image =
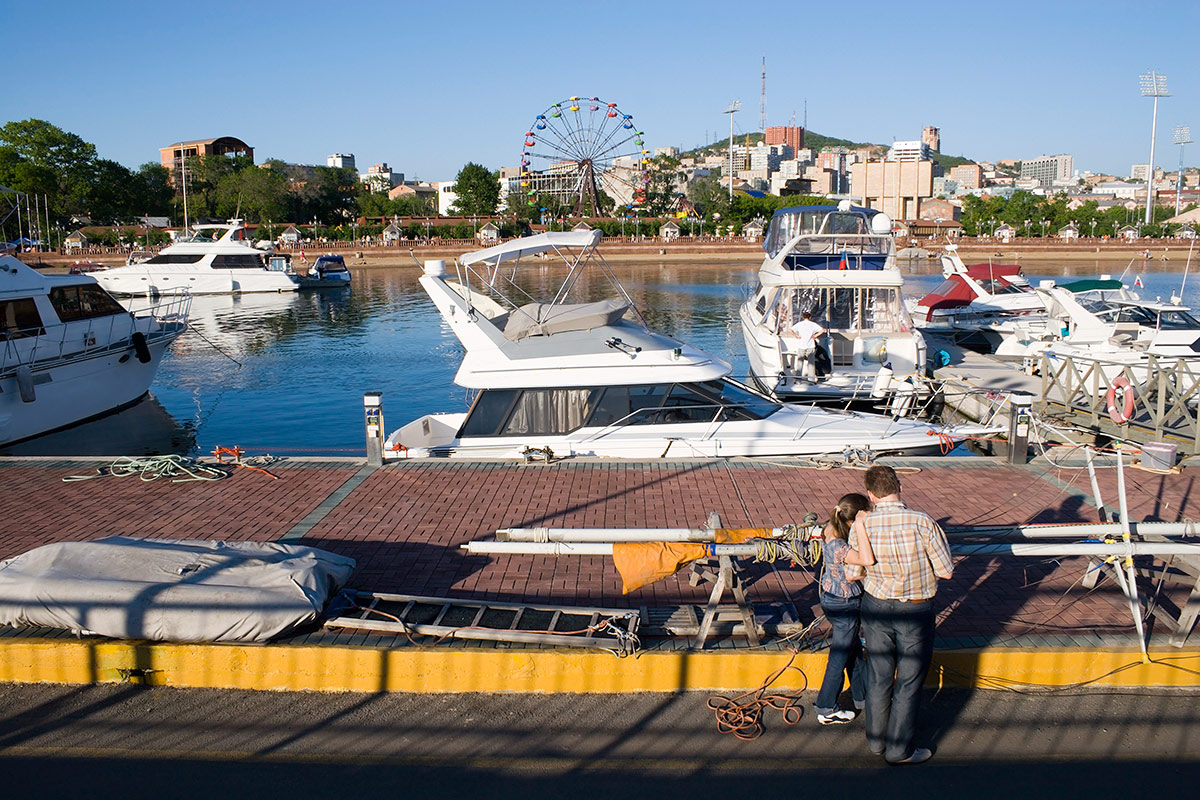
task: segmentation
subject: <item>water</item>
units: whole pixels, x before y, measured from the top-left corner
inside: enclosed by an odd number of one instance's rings
[[[208,454],[217,446],[238,446],[250,454],[301,455],[359,455],[363,454],[362,396],[365,391],[383,391],[386,427],[390,430],[428,412],[465,410],[469,393],[452,382],[463,352],[418,283],[419,271],[412,266],[356,271],[351,289],[291,294],[193,298],[192,321],[195,329],[176,342],[161,366],[147,401],[101,420],[0,450],[4,454],[37,455],[87,454],[130,455],[163,452]],[[615,270],[651,326],[732,362],[736,377],[749,371],[737,311],[756,272],[741,257],[733,266],[644,263],[616,263]],[[1144,273],[1142,296],[1166,298],[1179,289],[1181,273]],[[941,282],[940,274],[906,275],[906,294],[920,296]],[[550,267],[531,273],[533,289],[553,284],[560,274]],[[1184,303],[1200,308],[1200,279],[1188,279]],[[1028,263],[1025,269],[1031,281],[1062,275]],[[1096,272],[1072,272],[1072,278],[1094,276],[1103,270],[1119,275],[1123,265],[1103,265]]]

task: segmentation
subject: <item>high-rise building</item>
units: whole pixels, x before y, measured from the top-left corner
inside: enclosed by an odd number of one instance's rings
[[[340,153],[327,156],[327,166],[331,168],[337,168],[356,169],[355,156],[352,154],[343,154]]]
[[[928,145],[930,150],[940,153],[940,129],[933,126],[925,126],[922,135],[922,142]]]
[[[1033,178],[1048,186],[1056,182],[1070,181],[1073,176],[1073,156],[1065,154],[1050,156],[1041,156],[1037,158],[1022,161],[1020,174],[1021,178]]]
[[[969,189],[974,189],[981,188],[983,181],[983,170],[980,165],[971,163],[972,164],[961,164],[951,168],[949,179],[955,182],[961,187]]]
[[[804,148],[804,128],[793,126],[772,126],[766,128],[764,133],[766,145],[783,145],[790,146],[794,152]]]

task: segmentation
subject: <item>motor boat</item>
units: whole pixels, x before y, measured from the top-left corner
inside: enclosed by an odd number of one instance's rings
[[[444,261],[426,261],[420,283],[466,351],[454,382],[476,392],[468,412],[425,415],[391,432],[384,445],[386,459],[433,457],[523,459],[589,456],[644,459],[728,456],[814,456],[845,453],[906,454],[947,452],[950,442],[982,432],[975,426],[944,427],[915,420],[809,406],[785,405],[731,379],[729,363],[669,336],[650,330],[639,310],[596,249],[600,230],[542,233],[461,256],[451,277]],[[520,281],[523,273],[549,281],[550,289],[537,298]],[[541,255],[561,257],[565,269],[560,286]],[[596,299],[595,287],[607,279],[608,298]]]
[[[889,216],[842,201],[837,205],[800,206],[778,210],[773,215],[763,242],[765,257],[759,270],[757,285],[739,311],[753,381],[780,400],[829,401],[881,401],[907,408],[915,398],[929,390],[925,382],[926,344],[907,312],[902,295],[903,280],[897,265]],[[816,344],[813,364],[806,367],[792,328],[806,311],[825,331]]]
[[[920,299],[909,298],[909,310],[916,326],[925,333],[949,337],[957,343],[982,352],[1004,354],[1005,345],[1020,326],[1016,323],[1046,318],[1046,307],[1042,296],[1037,293],[1022,273],[1019,265],[986,263],[965,265],[957,253],[957,245],[947,245],[941,259],[944,281]]]
[[[1044,355],[1053,362],[1071,359],[1080,364],[1094,362],[1097,366],[1099,388],[1106,388],[1116,377],[1125,376],[1140,386],[1149,376],[1151,356],[1163,365],[1182,360],[1191,363],[1193,372],[1200,368],[1200,323],[1187,307],[1174,302],[1144,299],[1117,280],[1102,277],[1059,286],[1038,288],[1047,309],[1048,320],[1042,328],[1033,324],[1023,338],[1026,356]]]
[[[178,240],[144,262],[107,269],[95,277],[112,294],[131,296],[152,296],[176,289],[187,289],[192,295],[295,291],[299,287],[294,277],[283,271],[269,269],[264,259],[268,254],[249,242],[243,221],[234,219],[224,224],[202,224],[194,226],[192,234]]]
[[[144,395],[153,380],[168,345],[186,330],[191,298],[185,289],[169,293],[147,308],[132,313],[124,307],[90,275],[44,275],[11,256],[0,257],[0,445],[18,441],[96,417],[129,405]]]
[[[342,255],[329,254],[318,256],[309,272],[296,275],[300,289],[317,289],[344,288],[349,286],[351,281],[351,274]]]

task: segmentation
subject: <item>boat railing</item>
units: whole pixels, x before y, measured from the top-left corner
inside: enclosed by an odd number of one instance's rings
[[[0,333],[0,377],[9,375],[21,367],[40,369],[104,353],[125,350],[131,348],[133,334],[139,332],[145,337],[147,345],[175,338],[185,330],[192,298],[187,290],[178,290],[161,296],[155,304],[130,312]]]

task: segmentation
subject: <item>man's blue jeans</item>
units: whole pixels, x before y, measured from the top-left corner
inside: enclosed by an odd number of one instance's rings
[[[827,715],[838,709],[837,701],[843,686],[843,676],[849,674],[853,700],[856,707],[861,708],[865,701],[864,672],[862,662],[858,655],[860,649],[859,634],[859,612],[861,596],[845,598],[822,592],[820,598],[822,609],[832,628],[832,637],[823,680],[814,709],[818,714]]]
[[[867,652],[866,709],[866,734],[869,750],[883,754],[888,761],[900,761],[912,755],[921,689],[931,662],[935,619],[932,599],[916,602],[880,599],[864,593],[861,605],[862,628]]]

